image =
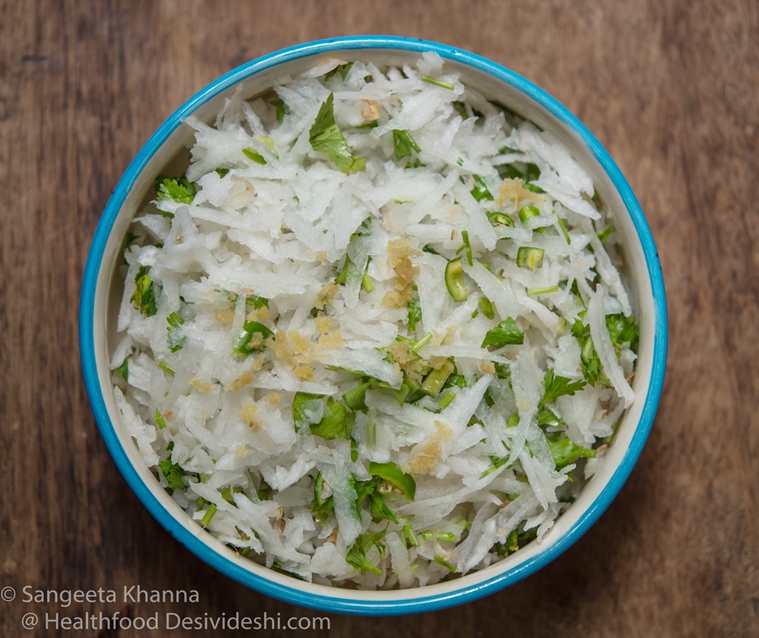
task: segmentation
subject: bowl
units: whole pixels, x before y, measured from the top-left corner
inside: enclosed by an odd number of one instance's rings
[[[219,78],[190,99],[163,123],[132,161],[109,200],[93,238],[84,273],[80,307],[80,345],[84,379],[92,408],[108,450],[131,488],[160,524],[191,552],[227,576],[255,590],[287,602],[325,611],[369,615],[391,615],[431,611],[471,601],[513,584],[540,569],[569,548],[598,519],[622,487],[638,459],[653,422],[663,384],[667,346],[667,319],[665,293],[656,247],[642,211],[627,182],[607,152],[582,123],[551,96],[519,75],[483,57],[440,43],[389,36],[357,36],[305,43],[253,60]],[[434,51],[444,59],[446,72],[457,71],[465,83],[554,134],[589,173],[600,194],[611,210],[626,259],[625,273],[631,298],[639,320],[640,338],[634,388],[638,398],[627,411],[602,465],[574,502],[539,543],[534,542],[489,567],[449,581],[423,587],[383,591],[362,591],[302,582],[243,558],[198,526],[171,498],[150,471],[122,421],[115,403],[108,362],[120,299],[117,268],[126,231],[155,179],[180,151],[190,146],[194,132],[184,121],[190,115],[209,122],[240,84],[245,97],[263,93],[283,74],[295,75],[329,57],[369,60],[379,65],[398,65],[414,61],[425,51]]]

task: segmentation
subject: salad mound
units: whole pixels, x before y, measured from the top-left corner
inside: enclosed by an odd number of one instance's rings
[[[185,174],[158,177],[153,200],[136,217],[125,244],[125,286],[118,322],[119,339],[111,358],[116,404],[146,463],[177,504],[210,533],[245,557],[310,582],[368,589],[422,586],[480,569],[543,537],[597,469],[625,409],[632,403],[638,327],[617,267],[621,262],[613,226],[588,174],[551,135],[474,91],[430,52],[412,66],[381,69],[371,63],[328,60],[297,77],[281,77],[269,95],[247,100],[238,89],[212,125],[189,118],[196,135]]]

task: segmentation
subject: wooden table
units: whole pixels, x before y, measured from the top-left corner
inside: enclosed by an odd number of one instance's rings
[[[52,629],[24,632],[20,625],[24,613],[152,615],[156,612],[218,617],[223,613],[310,618],[321,614],[273,600],[226,579],[186,551],[155,522],[120,477],[100,437],[86,399],[78,358],[77,311],[80,283],[89,243],[106,201],[127,164],[158,125],[188,97],[221,74],[251,58],[302,41],[342,34],[391,33],[444,41],[494,59],[542,86],[582,119],[616,159],[640,199],[659,248],[670,303],[670,355],[662,403],[650,439],[633,474],[606,514],[577,544],[544,570],[503,592],[462,607],[403,619],[371,619],[331,615],[331,629],[310,632],[326,636],[758,636],[759,630],[759,423],[756,415],[759,342],[759,214],[759,5],[748,0],[716,2],[527,2],[460,0],[357,2],[344,0],[79,2],[2,0],[0,4],[0,463],[0,586],[49,590],[145,588],[199,590],[198,603],[28,603],[0,601],[0,636],[76,634]],[[248,635],[244,632],[175,631],[167,636]],[[83,631],[80,635],[144,635],[139,632]],[[283,631],[261,630],[259,635],[286,635]]]

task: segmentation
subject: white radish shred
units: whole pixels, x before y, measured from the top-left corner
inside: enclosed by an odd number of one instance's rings
[[[187,514],[226,544],[251,559],[310,582],[367,589],[422,586],[487,566],[546,534],[603,461],[596,453],[636,396],[632,388],[637,330],[626,291],[601,232],[608,225],[589,176],[552,135],[492,104],[446,71],[443,60],[430,52],[413,67],[380,69],[368,63],[331,60],[275,87],[268,97],[245,101],[237,91],[211,126],[190,118],[197,135],[185,177],[159,178],[156,197],[135,219],[125,251],[125,283],[112,362],[115,404],[145,461]]]

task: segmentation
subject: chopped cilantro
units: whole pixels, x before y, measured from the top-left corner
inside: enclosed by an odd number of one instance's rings
[[[599,381],[605,385],[609,386],[609,381],[605,374],[599,357],[596,351],[590,334],[590,330],[589,326],[583,324],[581,320],[576,320],[571,331],[577,340],[581,348],[581,368],[584,376],[590,385],[594,385]]]
[[[328,81],[334,77],[339,75],[343,81],[346,79],[348,73],[353,65],[352,61],[347,63],[341,64],[336,67],[330,71],[325,75],[325,81]]]
[[[294,423],[297,429],[301,429],[307,426],[318,423],[321,419],[323,414],[323,396],[321,395],[302,392],[297,392],[294,398],[292,407]]]
[[[625,344],[629,344],[629,348],[634,350],[638,344],[639,338],[639,333],[636,321],[633,316],[625,317],[622,313],[606,316],[606,324],[612,342],[618,353]]]
[[[136,288],[130,299],[145,317],[149,317],[155,315],[157,311],[157,307],[153,280],[149,277],[150,266],[140,266],[135,277]]]
[[[330,397],[328,397],[325,408],[324,416],[322,420],[319,424],[310,426],[313,434],[326,439],[334,439],[339,438],[346,439],[350,438],[355,413],[347,411],[344,405]]]
[[[548,446],[556,466],[556,470],[560,470],[570,464],[574,463],[581,458],[591,458],[596,456],[596,451],[593,449],[583,448],[577,445],[569,438],[558,439],[553,437],[547,437]]]
[[[511,371],[508,365],[498,362],[493,361],[493,364],[495,368],[496,374],[499,379],[505,379],[511,376]]]
[[[329,396],[321,409],[317,403],[322,403],[322,397],[318,395],[311,395],[304,393],[297,393],[293,406],[294,419],[297,425],[306,423],[313,434],[326,439],[349,439],[355,414],[348,411],[344,405]],[[314,422],[314,410],[321,411],[322,416],[318,422]]]
[[[159,463],[159,466],[168,483],[168,487],[171,489],[183,489],[187,487],[183,479],[185,472],[178,464],[173,464],[170,457]]]
[[[317,116],[309,132],[309,139],[313,149],[324,154],[327,158],[333,161],[340,170],[346,174],[359,172],[365,170],[365,159],[356,156],[348,145],[340,129],[335,121],[334,112],[334,94],[332,92],[321,106]]]
[[[183,348],[186,342],[186,336],[183,330],[183,321],[178,312],[172,312],[167,318],[168,325],[167,330],[167,338],[170,351],[175,352]]]
[[[538,414],[537,421],[539,426],[545,426],[557,428],[563,424],[563,420],[550,409],[545,406]]]
[[[180,203],[191,204],[197,191],[195,185],[187,180],[186,176],[174,177],[160,175],[155,182],[155,187],[158,201],[167,200],[172,200]]]
[[[365,401],[366,390],[375,382],[371,379],[364,382],[360,385],[350,390],[343,395],[343,399],[348,407],[355,412],[366,410],[367,408]]]
[[[516,345],[523,344],[524,340],[524,332],[520,329],[512,318],[508,318],[500,323],[494,328],[488,331],[481,345],[482,349],[493,345],[497,348],[507,345]]]
[[[548,369],[545,374],[542,383],[545,389],[544,395],[539,404],[539,409],[543,408],[546,404],[556,400],[558,397],[566,395],[573,396],[576,391],[582,390],[585,386],[586,382],[582,380],[572,382],[570,378],[555,375],[553,369]]]

